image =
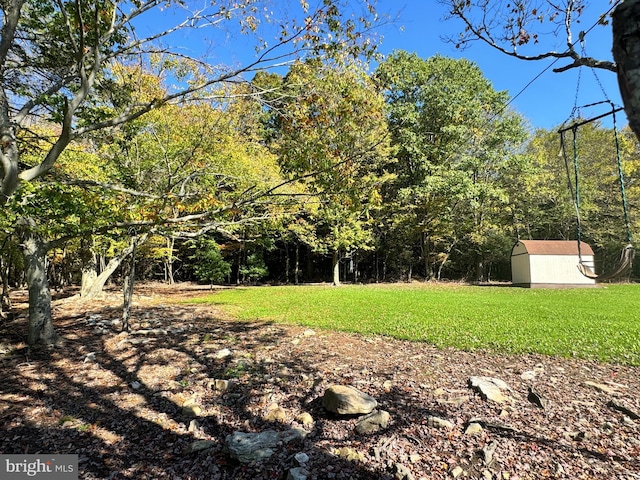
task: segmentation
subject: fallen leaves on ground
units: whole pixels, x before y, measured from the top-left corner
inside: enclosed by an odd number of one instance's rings
[[[27,349],[22,341],[26,327],[26,310],[19,303],[16,317],[0,324],[0,452],[5,453],[74,453],[80,456],[80,479],[283,479],[299,463],[295,456],[303,451],[308,479],[482,478],[487,479],[522,479],[555,478],[578,479],[640,479],[640,420],[640,381],[637,368],[536,355],[511,356],[437,349],[427,344],[264,323],[233,321],[211,307],[179,305],[174,300],[205,293],[195,285],[140,285],[133,313],[133,331],[119,333],[120,295],[86,305],[73,296],[54,301],[55,324],[64,341],[54,348]],[[355,430],[356,418],[335,416],[324,411],[320,397],[331,384],[351,385],[377,399],[379,408],[391,413],[390,426],[371,435],[358,435]],[[235,431],[286,430],[293,427],[304,428],[309,435],[280,447],[269,459],[245,465],[231,459],[224,448],[224,438]],[[505,404],[485,400],[467,385],[472,375],[501,379],[508,387]],[[15,293],[15,302],[25,301],[22,291]]]

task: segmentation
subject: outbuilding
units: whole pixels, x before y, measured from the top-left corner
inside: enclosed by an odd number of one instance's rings
[[[544,287],[582,287],[595,285],[595,279],[584,276],[580,271],[578,267],[582,258],[582,264],[594,270],[594,252],[588,244],[581,242],[579,253],[577,241],[553,240],[520,240],[513,246],[511,255],[512,285],[531,288]]]

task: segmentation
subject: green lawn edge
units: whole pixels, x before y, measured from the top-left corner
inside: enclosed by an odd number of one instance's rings
[[[426,284],[374,284],[376,285],[235,287],[216,291],[212,294],[186,301],[190,303],[214,305],[233,318],[246,321],[264,321],[369,335],[383,335],[399,339],[431,343],[439,348],[452,347],[469,351],[483,350],[511,354],[534,353],[640,366],[640,284],[606,285],[596,288],[544,289],[525,289],[512,287]]]

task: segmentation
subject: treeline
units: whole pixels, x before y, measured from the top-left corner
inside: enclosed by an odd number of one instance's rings
[[[475,281],[510,280],[510,250],[517,239],[576,239],[576,213],[567,180],[567,165],[573,176],[574,158],[579,162],[581,237],[595,248],[600,271],[614,264],[627,236],[616,166],[618,153],[624,168],[631,232],[638,232],[638,146],[632,134],[591,123],[574,130],[576,151],[570,131],[565,142],[565,159],[558,155],[561,140],[555,130],[528,131],[525,119],[507,108],[509,93],[496,91],[474,63],[438,56],[424,59],[400,50],[389,56],[370,75],[356,65],[317,61],[297,61],[284,76],[261,71],[249,82],[227,85],[215,97],[191,98],[189,102],[167,103],[132,121],[73,141],[46,175],[33,182],[23,182],[8,204],[2,223],[0,262],[4,297],[10,288],[24,285],[27,281],[21,219],[38,218],[29,230],[37,233],[47,251],[46,273],[52,286],[82,285],[82,295],[89,298],[99,294],[107,281],[121,282],[134,262],[136,278],[238,284],[340,281],[369,282],[451,279]],[[119,65],[113,70],[115,82],[127,87],[142,101],[167,92],[163,81],[138,67]],[[29,151],[23,152],[23,162],[35,165],[58,132],[51,122],[35,122],[30,128]]]

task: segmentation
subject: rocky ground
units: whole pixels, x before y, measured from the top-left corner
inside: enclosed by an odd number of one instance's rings
[[[22,341],[26,327],[23,294],[13,296],[19,314],[0,323],[0,453],[79,453],[81,479],[429,479],[436,478],[527,479],[550,478],[583,479],[640,479],[640,383],[639,368],[533,355],[511,356],[437,349],[425,344],[270,324],[233,322],[211,307],[175,305],[174,300],[204,293],[196,286],[165,287],[149,284],[136,295],[132,333],[119,333],[120,295],[86,305],[71,297],[55,300],[55,322],[65,341],[55,348],[28,351]],[[329,412],[325,393],[333,385],[353,387],[366,396],[362,412],[349,414]],[[372,409],[373,418],[364,429],[362,417]]]

